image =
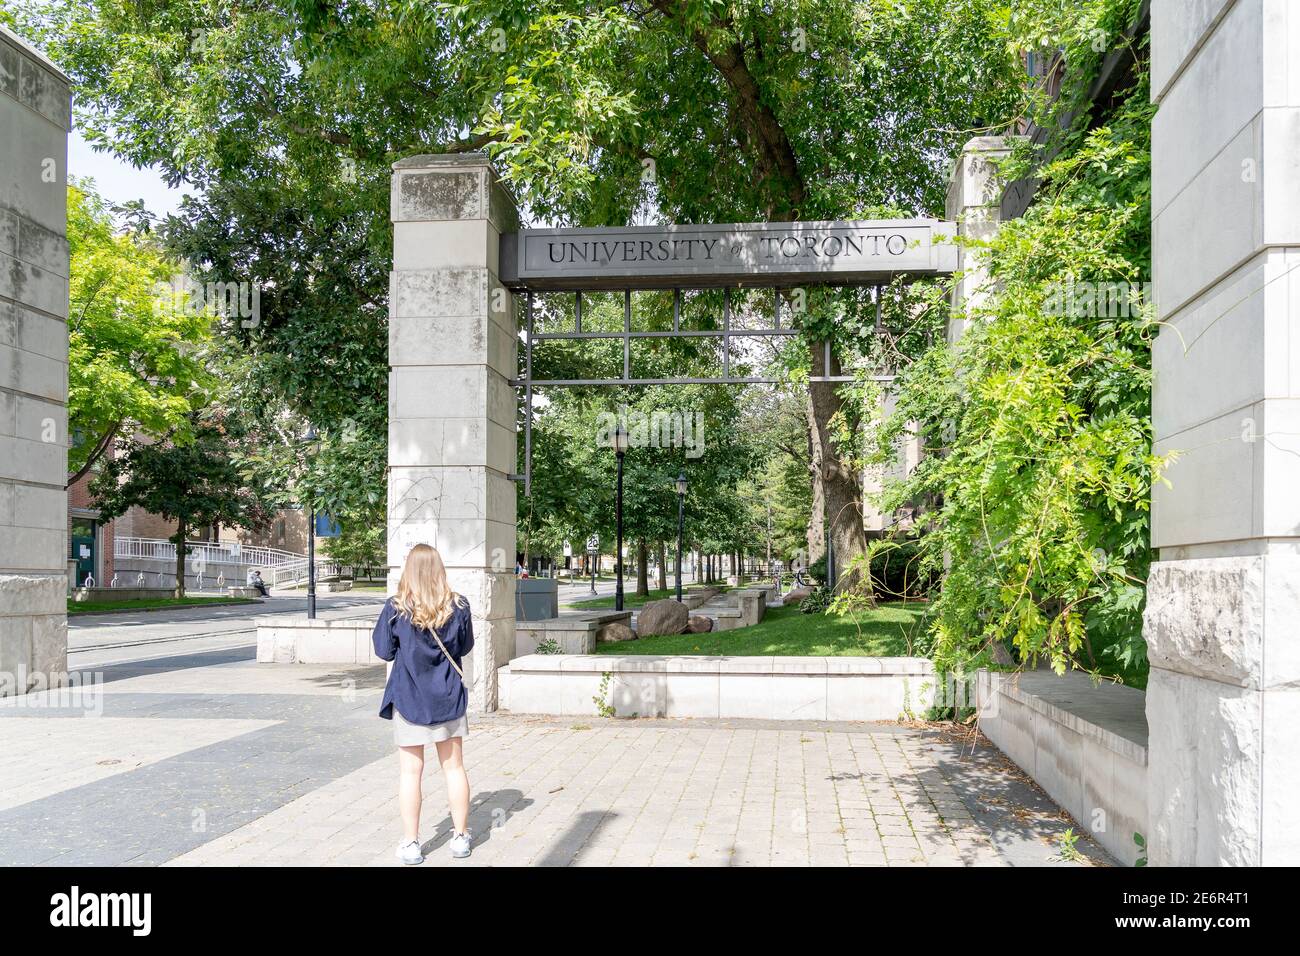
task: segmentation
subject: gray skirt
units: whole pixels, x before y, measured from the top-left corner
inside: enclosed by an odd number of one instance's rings
[[[458,737],[468,737],[468,723],[465,715],[451,721],[432,725],[421,725],[408,722],[394,706],[393,711],[393,721],[394,741],[397,746],[415,746],[428,745]]]

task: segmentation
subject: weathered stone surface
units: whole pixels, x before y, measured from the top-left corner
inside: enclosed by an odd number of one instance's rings
[[[637,620],[637,631],[641,636],[681,634],[687,629],[689,613],[685,606],[672,599],[665,599],[646,603],[640,611]]]
[[[1300,679],[1300,643],[1292,639],[1296,620],[1300,620],[1300,558],[1288,555],[1260,555],[1157,562],[1151,566],[1143,631],[1153,666],[1246,687],[1271,688],[1290,686]]]
[[[469,266],[397,271],[392,274],[390,287],[392,320],[411,318],[448,316],[483,316],[489,314],[489,274],[486,264],[480,267]]]
[[[30,687],[58,685],[66,668],[67,498],[63,488],[67,473],[67,360],[68,261],[65,176],[69,101],[68,80],[40,54],[0,26],[0,510],[0,676],[11,675],[11,681],[0,680],[0,694],[26,692]]]
[[[1206,866],[1251,866],[1260,864],[1260,817],[1261,785],[1265,772],[1261,743],[1263,705],[1266,694],[1200,677],[1174,673],[1153,666],[1147,688],[1147,716],[1150,727],[1148,777],[1148,813],[1153,833],[1148,835],[1151,865]]]
[[[412,171],[399,171],[396,175],[395,219],[408,220],[454,220],[486,218],[483,206],[483,171],[470,169],[462,171],[444,170]]]
[[[498,261],[499,231],[489,224],[488,189],[494,174],[484,156],[415,156],[394,164],[391,204],[394,232],[394,266],[390,282],[390,317],[388,561],[391,587],[411,546],[427,542],[442,552],[452,586],[470,599],[477,644],[465,664],[471,711],[496,709],[498,671],[515,653],[515,491],[507,477],[516,470],[515,394],[506,379],[515,373],[510,296],[495,294],[493,271]]]
[[[693,615],[689,617],[687,628],[687,633],[707,633],[713,631],[713,622],[711,618],[700,615]]]
[[[638,639],[638,634],[625,624],[613,623],[604,626],[599,633],[599,642],[618,642]]]
[[[1151,568],[1148,586],[1148,600],[1144,617],[1144,633],[1152,666],[1244,686],[1252,683],[1259,660],[1262,640],[1263,567],[1261,558],[1223,558],[1175,562],[1156,562]]]
[[[0,605],[0,615],[51,615],[66,610],[67,579],[63,576],[43,575],[6,575],[3,579],[3,601]]]
[[[807,587],[799,587],[791,590],[784,596],[783,603],[786,605],[795,605],[807,597],[812,593],[812,589]]]

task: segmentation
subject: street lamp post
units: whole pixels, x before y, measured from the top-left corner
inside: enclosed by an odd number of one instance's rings
[[[676,482],[676,488],[679,500],[678,519],[678,534],[676,564],[676,599],[680,604],[683,598],[682,591],[682,563],[684,528],[684,500],[687,489],[687,478],[682,470]]]
[[[315,562],[315,523],[316,514],[313,502],[309,507],[308,542],[307,619],[316,619],[316,585]],[[305,453],[309,455],[315,450],[315,446],[318,440],[318,435],[313,426],[309,425],[302,438]]]
[[[623,559],[622,555],[623,541],[623,471],[624,459],[628,445],[628,434],[621,423],[616,426],[614,434],[617,473],[616,486],[616,584],[615,609],[621,612],[624,608]]]

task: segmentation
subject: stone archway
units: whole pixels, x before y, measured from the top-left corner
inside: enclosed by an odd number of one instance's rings
[[[958,249],[942,240],[956,232],[951,223],[922,219],[869,222],[709,224],[694,226],[520,230],[515,205],[484,155],[416,156],[395,164],[392,191],[394,267],[390,286],[388,540],[390,590],[411,546],[424,541],[441,550],[454,588],[468,597],[474,610],[477,641],[470,663],[471,706],[480,711],[496,708],[497,669],[509,661],[514,651],[516,494],[513,479],[528,481],[529,463],[517,464],[516,385],[531,389],[530,371],[518,378],[519,332],[515,294],[540,290],[620,290],[717,287],[739,285],[876,284],[898,274],[943,275],[957,268]],[[623,378],[567,384],[645,384],[630,377],[626,358],[633,333],[625,327]],[[725,370],[718,382],[736,383]]]

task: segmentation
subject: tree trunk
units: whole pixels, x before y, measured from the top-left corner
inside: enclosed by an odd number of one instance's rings
[[[841,459],[833,444],[831,420],[844,406],[835,383],[814,382],[809,385],[809,420],[814,472],[814,515],[816,511],[816,488],[820,483],[826,523],[832,540],[836,580],[832,582],[836,592],[855,583],[845,572],[851,561],[866,551],[859,476],[852,467]],[[840,363],[832,351],[828,365],[824,343],[815,343],[810,347],[812,376],[841,375]],[[810,528],[810,556],[814,553]]]
[[[667,553],[665,544],[662,540],[658,542],[658,588],[664,591],[668,590]]]
[[[637,565],[636,574],[636,595],[645,597],[649,595],[647,566],[648,562],[648,549],[647,542],[643,539],[638,539],[637,544],[636,561]]]
[[[185,589],[186,527],[184,523],[179,522],[176,537],[176,564],[175,568],[176,584],[173,594],[176,599],[185,598]]]

